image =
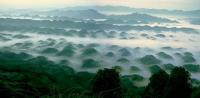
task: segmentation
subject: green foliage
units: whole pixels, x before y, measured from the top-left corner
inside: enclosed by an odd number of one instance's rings
[[[141,71],[138,67],[134,66],[131,66],[130,68],[130,72],[136,72]]]
[[[67,45],[69,46],[66,46],[62,49],[64,50],[62,50],[56,55],[60,56],[63,56],[70,57],[74,55],[75,53],[74,49],[76,49],[71,45]]]
[[[187,64],[183,65],[184,68],[190,72],[199,72],[200,70],[200,65],[190,64]]]
[[[44,49],[41,53],[48,54],[54,54],[58,52],[58,50],[54,48],[48,48]]]
[[[75,77],[77,77],[75,78],[79,80],[77,80],[79,84],[83,86],[84,88],[88,88],[89,90],[90,83],[93,78],[95,75],[95,74],[87,72],[77,72]]]
[[[170,76],[165,72],[157,65],[149,67],[152,73],[149,84],[145,88],[141,87],[135,87],[134,82],[144,81],[144,77],[136,74],[130,75],[125,75],[120,77],[119,73],[121,69],[121,66],[116,66],[111,69],[107,69],[99,70],[96,75],[94,73],[84,72],[77,72],[72,68],[66,65],[70,64],[67,60],[57,64],[43,56],[34,57],[26,53],[16,53],[5,51],[0,53],[0,93],[1,93],[0,97],[5,98],[15,97],[16,98],[40,97],[45,98],[142,98],[140,97],[147,98],[165,98],[190,98],[191,92],[192,94],[192,98],[199,98],[199,88],[195,88],[192,93],[191,87],[191,83],[193,84],[193,88],[199,86],[199,81],[194,79],[190,79],[189,73],[183,68],[179,67],[175,67],[171,64],[165,64],[166,68],[172,70]],[[87,59],[83,61],[84,68],[95,68],[99,66],[99,62],[92,59]],[[139,71],[138,67],[132,66],[132,70]],[[189,64],[184,67],[188,70],[191,65]],[[197,69],[197,65],[193,66],[192,64],[192,69]]]
[[[99,62],[92,59],[87,59],[83,61],[82,68],[95,68],[100,66]]]
[[[109,52],[105,55],[108,57],[114,57],[116,55],[112,52]]]
[[[170,70],[170,71],[174,69],[176,67],[172,64],[163,64],[163,65],[166,70]]]
[[[119,51],[121,54],[121,56],[131,56],[131,52],[127,49],[125,48],[120,49]],[[124,31],[123,33],[125,33]]]
[[[157,55],[162,58],[167,59],[173,59],[173,57],[169,55],[164,52],[159,52]]]
[[[99,52],[94,48],[88,48],[84,50],[83,51],[82,55],[85,56],[92,56],[97,54]]]
[[[118,72],[122,72],[123,68],[120,66],[113,66],[112,69],[114,69]]]
[[[149,67],[149,69],[152,74],[157,73],[162,69],[157,65],[152,65],[154,66]]]
[[[117,60],[117,62],[124,63],[129,63],[130,61],[126,58],[121,58]]]
[[[132,82],[134,82],[131,78],[131,76],[127,75],[123,76],[121,78],[121,83],[123,90],[123,98],[141,98],[142,93],[144,92],[144,88],[143,87],[139,88],[133,85],[135,84]]]
[[[199,87],[195,89],[194,90],[192,94],[192,97],[190,98],[200,98],[200,87]]]
[[[144,79],[144,77],[140,75],[136,74],[131,74],[133,75],[126,75],[122,76],[122,79],[129,79],[131,83],[132,82],[139,81],[143,81]]]
[[[22,54],[18,54],[9,52],[4,52],[0,54],[0,61],[2,61],[0,65],[0,84],[1,86],[0,93],[6,92],[4,97],[8,98],[10,97],[25,98],[29,96],[35,97],[40,96],[54,96],[58,95],[67,96],[72,94],[70,93],[77,93],[75,92],[69,92],[70,89],[77,88],[81,88],[81,89],[85,88],[90,85],[88,84],[84,84],[84,83],[88,83],[92,79],[91,78],[88,73],[87,75],[81,74],[83,76],[79,76],[79,73],[76,74],[73,69],[67,66],[63,65],[59,65],[55,64],[51,61],[50,61],[46,58],[41,56],[29,59],[27,58],[20,58],[17,56]],[[80,83],[79,83],[81,79],[84,79],[84,82]],[[9,58],[10,57],[12,57],[13,55],[13,59]],[[85,77],[90,77],[90,79],[89,79]],[[16,59],[15,57],[16,54]]]
[[[149,65],[160,64],[161,62],[161,61],[152,55],[147,55],[143,57],[140,59],[140,60],[142,64]]]
[[[193,54],[189,52],[185,52],[184,55],[185,56],[182,56],[183,61],[186,63],[192,63],[196,61],[196,60],[193,56]]]
[[[134,74],[132,76],[131,74],[131,79],[134,81],[143,81],[144,79],[144,77],[140,75]]]
[[[191,80],[192,87],[200,87],[200,80],[193,78]]]
[[[193,54],[189,52],[185,52],[184,55],[189,56],[193,56]]]
[[[190,76],[189,72],[184,69],[185,68],[179,67],[175,67],[172,71],[170,75],[169,81],[166,87],[165,92],[164,98],[190,98],[192,92],[191,85],[189,82],[190,80]]]
[[[143,98],[161,98],[164,94],[165,93],[164,90],[168,81],[169,77],[169,76],[165,71],[161,70],[160,71],[154,74],[150,77],[150,81],[148,85],[145,89],[143,96]]]
[[[92,82],[92,88],[91,92],[96,95],[102,96],[104,98],[121,98],[122,96],[122,89],[121,87],[119,74],[116,70],[112,69],[102,69],[104,70],[99,70],[96,75]]]

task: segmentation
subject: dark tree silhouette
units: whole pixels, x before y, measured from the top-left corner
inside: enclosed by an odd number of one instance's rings
[[[163,96],[164,92],[164,88],[165,88],[169,78],[169,76],[165,71],[161,70],[160,71],[154,74],[150,77],[150,82],[147,87],[146,87],[143,95],[142,98],[161,98]]]
[[[172,70],[169,81],[166,87],[165,94],[164,98],[190,98],[191,96],[192,91],[191,86],[190,82],[189,84],[190,79],[190,75],[189,72],[184,69],[185,68],[180,67],[176,67]]]
[[[192,95],[192,97],[190,98],[200,98],[200,85],[198,88],[194,88]]]
[[[119,73],[114,69],[106,69],[102,70],[99,70],[96,75],[92,82],[92,93],[98,96],[100,96],[104,98],[121,98],[122,96],[122,89],[120,83]]]

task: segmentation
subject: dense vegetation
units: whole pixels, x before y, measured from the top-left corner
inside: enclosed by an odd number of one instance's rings
[[[153,73],[149,80],[150,80],[149,84],[145,87],[138,87],[132,82],[143,80],[143,77],[136,75],[128,75],[122,76],[117,66],[111,69],[104,69],[100,70],[96,73],[82,72],[77,72],[73,69],[65,65],[55,63],[42,56],[37,57],[33,57],[26,53],[16,53],[5,51],[0,53],[0,94],[1,98],[26,98],[30,97],[55,98],[200,98],[200,87],[193,86],[190,77],[190,73],[186,70],[193,70],[194,68],[188,68],[189,65],[184,65],[185,68],[181,67],[173,67],[169,66],[170,64],[166,65],[172,70],[170,74],[167,73],[161,69],[157,69],[156,71],[153,71]],[[96,62],[89,59],[83,63],[83,67],[90,67],[95,66]],[[140,70],[134,68],[132,70]],[[198,65],[193,65],[195,67]],[[89,62],[89,65],[86,64]]]

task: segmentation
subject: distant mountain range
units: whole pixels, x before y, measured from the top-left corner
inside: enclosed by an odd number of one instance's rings
[[[170,19],[162,18],[158,17],[149,15],[147,14],[133,13],[125,15],[105,15],[96,10],[90,9],[79,10],[79,9],[74,10],[70,9],[71,10],[56,10],[48,11],[44,13],[45,12],[38,14],[40,15],[44,14],[50,16],[66,17],[70,18],[83,19],[107,19],[103,22],[105,23],[118,24],[131,23],[135,24],[136,23],[150,23],[154,22],[153,23],[157,22],[159,23],[164,22],[168,23],[175,22],[177,21],[168,20]]]
[[[100,12],[125,12],[138,13],[153,14],[165,14],[172,15],[187,16],[200,17],[200,10],[193,10],[189,11],[181,10],[175,10],[159,9],[154,9],[138,8],[134,8],[123,6],[79,6],[77,7],[67,7],[63,9],[67,10],[71,9],[75,10],[86,9],[92,9],[96,10]]]
[[[53,10],[44,12],[46,13],[46,14],[54,16],[66,16],[70,18],[79,18],[77,19],[81,18],[83,19],[90,18],[88,19],[98,18],[96,19],[100,18],[104,18],[106,16],[102,14],[95,10],[91,9],[77,10],[64,10],[60,9],[62,10]],[[43,14],[44,14],[44,13],[40,13]]]
[[[183,10],[176,10],[156,9],[152,9],[138,8],[134,8],[122,6],[79,6],[75,7],[69,7],[57,9],[53,9],[43,10],[45,9],[37,10],[26,9],[14,10],[0,10],[0,14],[6,16],[4,17],[20,16],[38,18],[45,18],[43,17],[39,17],[44,15],[46,16],[50,19],[57,20],[71,20],[82,21],[82,19],[107,19],[98,23],[115,24],[127,24],[154,23],[177,23],[177,21],[171,20],[167,18],[160,18],[163,16],[178,16],[178,18],[187,19],[190,23],[195,24],[199,24],[200,14],[200,10],[185,11]],[[113,13],[126,13],[124,14],[112,14]],[[111,14],[107,14],[105,13],[111,13]]]
[[[96,15],[98,15],[94,17],[102,17],[102,16],[100,13],[118,13],[130,13],[128,14],[135,13],[148,14],[169,15],[174,15],[178,16],[187,17],[193,18],[200,17],[200,9],[198,10],[193,10],[189,11],[183,10],[175,10],[159,9],[155,9],[139,8],[135,8],[124,6],[78,6],[74,7],[68,7],[56,9],[45,9],[38,10],[32,9],[21,9],[9,10],[11,9],[4,10],[0,10],[0,13],[3,14],[7,14],[24,13],[22,14],[30,13],[34,14],[40,12],[40,14],[43,13],[47,12],[52,14],[53,15],[71,15],[73,18],[74,16],[72,15],[79,16],[77,15],[82,16],[93,17],[95,16],[89,16],[89,14]],[[74,12],[74,10],[79,10],[79,12]],[[86,11],[82,12],[84,11],[82,10],[88,10]],[[99,13],[97,12],[101,12]]]
[[[131,24],[150,23],[173,23],[177,22],[166,18],[155,17],[157,16],[136,12],[138,13],[131,12],[126,14],[120,15],[109,15],[105,14],[101,11],[100,11],[96,8],[92,9],[79,7],[71,8],[66,8],[50,10],[37,10],[39,11],[34,10],[30,11],[26,10],[19,10],[11,12],[8,12],[2,15],[5,15],[5,17],[12,18],[12,16],[16,17],[29,17],[43,19],[45,18],[41,16],[46,16],[46,17],[46,19],[61,20],[70,20],[79,21],[91,19],[90,20],[100,19],[104,19],[104,21],[97,21],[100,23],[117,24]]]
[[[175,10],[159,9],[155,9],[139,8],[135,8],[124,6],[77,6],[75,7],[70,7],[60,8],[55,10],[51,9],[47,9],[43,10],[45,9],[38,10],[32,9],[33,10],[29,9],[22,9],[18,10],[20,9],[10,10],[11,9],[4,10],[0,10],[1,15],[3,13],[8,13],[10,14],[19,12],[21,13],[25,13],[29,12],[34,13],[39,11],[39,12],[56,11],[58,12],[56,13],[62,14],[66,14],[61,12],[64,12],[62,11],[70,12],[70,10],[83,10],[94,9],[92,10],[88,10],[90,11],[85,13],[92,13],[90,12],[96,13],[96,11],[101,12],[99,13],[106,12],[114,12],[118,13],[122,12],[127,13],[133,13],[150,14],[156,14],[171,15],[186,16],[193,17],[191,16],[196,17],[200,17],[200,9],[198,10],[192,10],[188,11],[184,10]],[[75,13],[78,14],[86,14],[84,13]]]

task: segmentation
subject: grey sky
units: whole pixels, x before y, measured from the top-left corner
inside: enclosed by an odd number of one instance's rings
[[[185,10],[200,9],[200,0],[0,0],[0,6],[6,8],[36,8],[57,7],[77,6],[82,5],[80,6],[89,5],[117,5],[134,7],[139,8],[151,8],[168,9],[180,9]]]

